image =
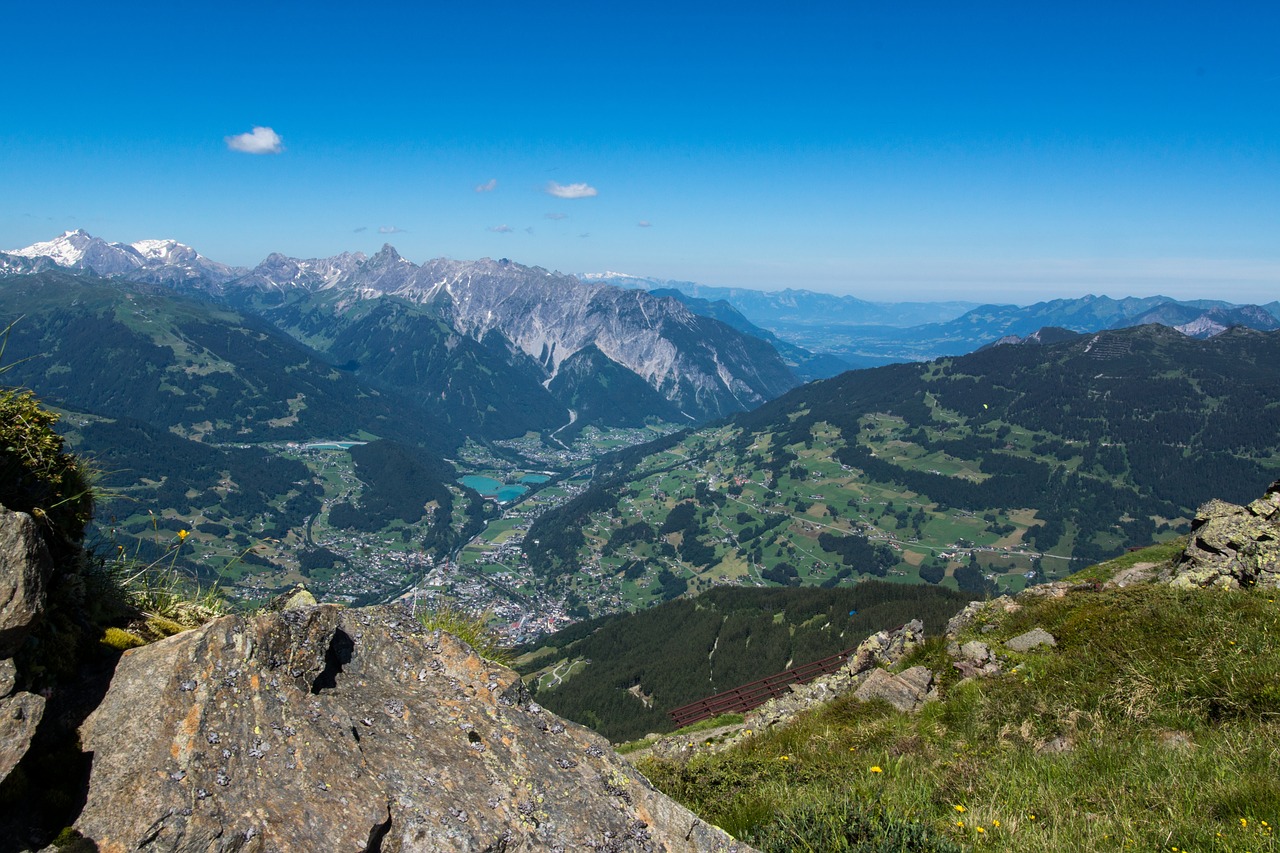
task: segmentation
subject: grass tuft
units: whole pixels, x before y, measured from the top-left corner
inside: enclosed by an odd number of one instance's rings
[[[420,612],[416,617],[427,630],[439,630],[451,634],[469,645],[481,658],[503,666],[511,666],[514,659],[511,650],[503,645],[496,635],[489,627],[489,614],[473,615],[457,607],[445,604],[431,610]]]

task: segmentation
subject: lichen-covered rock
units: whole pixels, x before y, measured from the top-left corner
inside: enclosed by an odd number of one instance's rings
[[[597,735],[533,704],[515,672],[481,659],[448,634],[426,631],[400,607],[351,610],[320,606],[246,618],[233,615],[123,655],[107,696],[81,729],[83,747],[94,756],[87,801],[75,827],[102,850],[213,851],[323,850],[342,851],[726,851],[747,849],[656,791]]]
[[[944,633],[947,638],[954,639],[971,626],[980,621],[990,622],[998,618],[1000,614],[1017,612],[1022,607],[1009,596],[1005,595],[989,601],[972,601],[948,621]]]
[[[924,639],[924,630],[923,621],[916,619],[893,631],[881,631],[864,640],[857,648],[850,661],[850,670],[855,674],[867,671],[878,665],[892,665],[903,659],[907,653],[922,643]]]
[[[924,666],[915,666],[895,675],[884,669],[876,669],[870,672],[868,677],[853,694],[861,701],[884,700],[901,712],[914,712],[932,695],[934,676],[933,672]]]
[[[51,572],[50,558],[34,519],[26,513],[11,511],[0,505],[0,658],[12,657],[43,610],[45,599],[45,592]]]
[[[1173,563],[1168,579],[1172,585],[1185,588],[1206,587],[1239,588],[1257,586],[1280,589],[1280,480],[1271,485],[1265,495],[1244,507],[1218,500],[1211,501],[1200,507],[1193,522],[1189,541],[1184,551]]]

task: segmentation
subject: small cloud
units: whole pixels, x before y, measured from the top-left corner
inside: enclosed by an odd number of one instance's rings
[[[229,149],[239,152],[258,155],[265,154],[277,154],[284,150],[281,137],[270,127],[254,126],[251,132],[224,137],[226,143]]]
[[[514,230],[510,226],[503,224],[501,225],[491,226],[486,230],[496,233],[510,233]]]
[[[546,219],[553,220],[563,220],[569,217],[567,214],[561,213],[551,212],[553,213],[547,213],[544,215]]]
[[[535,233],[533,228],[534,227],[530,226],[524,229],[527,234],[532,235]]]
[[[579,233],[579,238],[589,238],[590,234],[585,232],[580,234]]]
[[[646,220],[642,220],[637,223],[637,227],[643,228],[647,228],[652,227],[651,223]]]
[[[498,183],[496,179],[491,179],[484,183],[476,185],[474,189],[475,192],[480,193],[491,192],[496,189]]]
[[[407,231],[396,226],[380,226],[377,231],[381,234],[388,234],[407,233]]]
[[[353,233],[359,233],[363,232],[367,230],[367,226],[361,226],[353,229]]]
[[[578,183],[562,185],[554,181],[549,181],[545,189],[548,194],[565,199],[575,199],[591,197],[598,195],[597,189],[585,183]]]

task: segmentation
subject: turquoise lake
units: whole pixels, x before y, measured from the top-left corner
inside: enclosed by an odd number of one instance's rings
[[[518,498],[528,490],[527,486],[517,484],[505,485],[496,479],[480,475],[467,475],[458,479],[459,483],[475,490],[485,497],[492,497],[502,503],[508,503]]]

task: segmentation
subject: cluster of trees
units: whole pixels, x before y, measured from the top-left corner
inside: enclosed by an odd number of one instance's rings
[[[340,503],[332,506],[328,520],[334,527],[373,531],[381,530],[396,518],[409,525],[422,521],[428,503],[435,502],[443,511],[443,517],[451,514],[453,498],[446,484],[454,475],[453,469],[441,460],[416,448],[386,439],[350,447],[356,475],[365,485],[358,505]]]
[[[552,689],[538,691],[538,701],[557,713],[596,728],[615,742],[637,738],[651,731],[671,731],[672,724],[666,712],[681,705],[856,646],[865,636],[921,617],[932,634],[941,630],[946,620],[969,600],[967,596],[942,588],[868,581],[847,589],[718,587],[694,598],[677,599],[635,614],[606,617],[567,629],[537,643],[555,648],[557,660],[584,658],[590,661],[585,671]],[[653,700],[650,708],[628,690],[634,687]],[[548,663],[544,656],[534,665],[540,668]]]
[[[818,538],[819,544],[824,551],[839,555],[843,564],[854,570],[883,577],[889,568],[898,562],[898,557],[892,548],[884,544],[873,545],[866,537],[858,534],[839,536],[823,531]]]

